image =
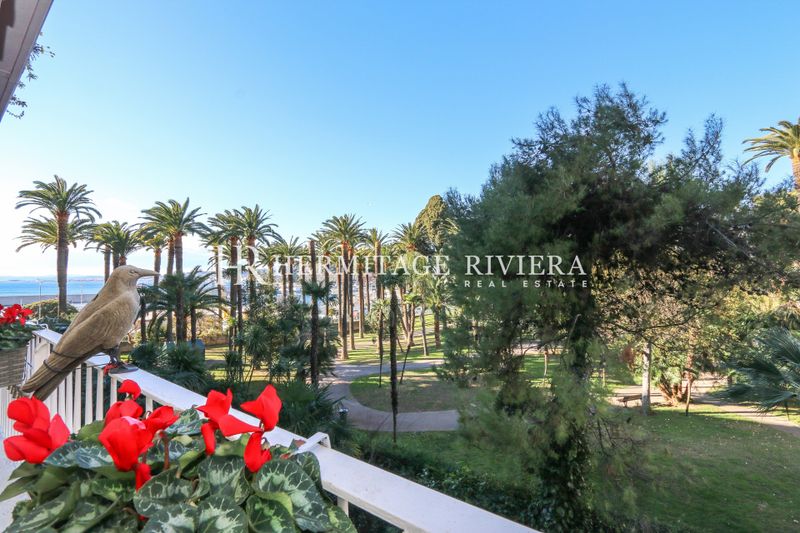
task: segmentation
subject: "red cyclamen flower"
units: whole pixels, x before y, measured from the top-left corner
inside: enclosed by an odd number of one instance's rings
[[[266,386],[259,396],[255,400],[242,403],[242,409],[255,416],[261,421],[263,431],[270,431],[274,429],[277,424],[279,417],[279,413],[282,407],[282,403],[274,386],[270,384]]]
[[[272,459],[272,456],[268,446],[265,448],[262,444],[263,432],[258,431],[250,435],[250,438],[245,448],[244,455],[244,462],[249,471],[254,473],[260,469],[264,464]]]
[[[111,405],[105,416],[104,426],[108,426],[111,421],[124,417],[130,417],[138,419],[142,414],[144,410],[138,403],[132,400],[125,400],[121,401],[118,401]]]
[[[129,471],[134,470],[136,474],[136,487],[137,491],[150,477],[150,470],[149,466],[139,461],[139,457],[149,449],[153,441],[153,435],[143,422],[131,417],[124,416],[109,422],[100,434],[99,439],[111,456],[117,469],[121,471]]]
[[[126,394],[130,394],[134,400],[138,399],[141,394],[141,389],[138,384],[134,380],[127,379],[122,382],[121,386],[117,389],[117,393],[120,394],[124,393]]]
[[[156,409],[145,419],[143,421],[146,427],[155,435],[157,432],[165,429],[172,425],[178,418],[171,406],[163,406]]]
[[[233,397],[229,388],[226,395],[212,390],[208,395],[206,404],[197,408],[197,410],[203,413],[209,420],[201,426],[201,431],[204,439],[207,455],[213,455],[216,445],[215,432],[218,428],[226,438],[235,435],[248,432],[259,431],[259,428],[243,422],[229,413]]]
[[[69,430],[58,413],[51,421],[49,410],[40,400],[33,398],[19,398],[9,404],[7,412],[8,416],[16,421],[13,428],[23,434],[6,438],[3,443],[7,457],[13,461],[24,460],[33,464],[40,464],[56,449],[63,445],[68,439],[70,434]]]

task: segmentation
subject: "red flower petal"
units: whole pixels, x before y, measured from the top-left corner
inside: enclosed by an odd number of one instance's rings
[[[201,431],[204,441],[207,455],[211,455],[215,452],[216,443],[215,428],[213,423],[208,422],[201,425]]]
[[[127,379],[122,382],[121,386],[117,390],[118,394],[126,393],[132,395],[134,400],[138,399],[141,394],[141,388],[134,380]]]
[[[203,413],[211,420],[215,421],[228,413],[233,399],[230,389],[229,388],[226,395],[214,390],[210,391],[208,395],[206,404],[197,408],[197,410]]]
[[[244,461],[247,468],[250,472],[256,472],[268,461],[272,458],[271,453],[269,449],[262,449],[262,441],[263,433],[259,431],[252,434],[251,435],[244,452]]]
[[[48,433],[51,440],[51,450],[54,450],[64,444],[69,439],[70,431],[58,413],[52,419]]]
[[[162,406],[153,411],[144,421],[147,428],[154,434],[158,431],[165,429],[172,425],[179,417],[175,414],[173,408],[169,406]]]
[[[19,398],[14,400],[8,405],[7,412],[8,417],[15,420],[14,429],[20,432],[32,427],[45,430],[49,427],[50,421],[50,414],[49,410],[45,404],[36,398]]]
[[[123,401],[119,401],[112,404],[106,414],[104,425],[106,426],[113,420],[125,417],[139,418],[143,414],[143,409],[139,404],[132,400],[125,400]]]
[[[112,458],[116,467],[122,471],[130,471],[137,465],[139,456],[147,450],[152,443],[152,434],[141,421],[128,417],[122,417],[110,421],[99,435],[100,442],[105,446]]]
[[[138,491],[151,477],[151,471],[150,466],[145,463],[137,463],[135,470],[135,476],[136,490]]]
[[[50,455],[51,451],[48,447],[42,446],[24,436],[13,436],[5,439],[3,444],[6,455],[12,461],[17,461],[24,460],[33,464],[40,464]]]
[[[260,428],[254,426],[246,423],[233,416],[228,414],[220,418],[217,423],[220,430],[225,437],[229,437],[234,435],[256,431],[260,431]]]
[[[252,414],[261,420],[264,431],[271,431],[277,424],[279,417],[279,413],[282,407],[282,403],[274,386],[270,384],[266,386],[260,395],[255,400],[242,403],[242,409]]]

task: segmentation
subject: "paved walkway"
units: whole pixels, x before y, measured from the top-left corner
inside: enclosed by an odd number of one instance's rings
[[[357,378],[378,373],[379,367],[378,363],[364,364],[352,363],[340,360],[335,363],[335,375],[325,377],[322,382],[330,385],[329,389],[332,397],[336,399],[341,398],[342,406],[348,409],[348,421],[357,428],[375,431],[392,431],[392,416],[391,412],[382,411],[365,406],[357,401],[350,392],[349,385]],[[409,412],[397,414],[397,430],[404,432],[435,431],[451,431],[458,428],[458,412],[454,410]],[[417,370],[430,368],[434,364],[441,363],[442,359],[417,359],[406,364],[406,370]],[[389,364],[385,361],[383,371],[388,383]],[[402,368],[402,363],[398,363],[398,373]]]
[[[690,413],[700,414],[711,416],[718,414],[717,410],[699,412],[700,406],[705,404],[714,406],[725,413],[734,414],[749,421],[769,426],[777,430],[800,438],[800,426],[789,420],[783,415],[776,411],[766,413],[759,411],[755,408],[747,405],[729,403],[710,394],[712,390],[726,386],[725,379],[711,376],[704,376],[695,382],[692,391],[692,404],[690,408]],[[621,397],[641,393],[641,385],[621,387],[615,390],[610,400],[617,405],[622,405]],[[659,389],[651,387],[651,404],[666,404]],[[629,408],[638,408],[641,404],[639,400],[628,401]]]

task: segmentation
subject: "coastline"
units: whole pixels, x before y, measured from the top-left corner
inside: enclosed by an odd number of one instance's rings
[[[43,300],[57,299],[59,294],[42,294],[41,296],[37,295],[0,295],[0,305],[7,306],[15,304],[26,305]],[[83,294],[68,294],[68,303],[78,306],[85,304],[92,300],[97,293],[85,293]]]

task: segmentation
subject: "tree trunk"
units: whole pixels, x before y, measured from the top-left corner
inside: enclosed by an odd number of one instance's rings
[[[397,374],[397,348],[398,344],[397,327],[398,302],[394,287],[391,288],[389,319],[390,351],[390,372],[391,398],[393,429],[393,440],[396,444],[397,438],[398,391]]]
[[[438,308],[434,308],[432,309],[434,321],[434,334],[435,346],[437,349],[442,347],[441,346],[440,321]]]
[[[69,213],[61,213],[56,216],[57,226],[57,272],[58,294],[58,315],[60,316],[66,313],[68,303],[67,298],[67,274],[68,264],[69,244],[67,236],[69,217]]]
[[[367,313],[371,312],[370,289],[370,277],[368,273],[364,273],[366,289],[365,296],[365,308]]]
[[[104,261],[104,283],[108,280],[111,270],[111,252],[110,245],[106,244],[103,251]]]
[[[158,286],[160,279],[160,274],[162,254],[162,249],[159,247],[153,249],[154,255],[154,259],[153,270],[157,273],[153,278],[152,286],[153,290],[153,295],[155,295],[155,291]],[[157,310],[153,309],[151,318],[151,322],[155,323],[157,314]]]
[[[294,293],[294,262],[293,257],[290,256],[288,260],[288,283],[289,297],[291,301],[295,298]]]
[[[184,342],[187,340],[186,331],[186,323],[183,279],[177,286],[176,295],[175,318],[176,337],[178,342]],[[182,239],[183,235],[177,232],[174,237],[175,247],[175,270],[177,275],[180,276],[183,274],[183,246]]]
[[[364,323],[365,311],[364,288],[364,274],[359,264],[358,277],[359,308],[359,338],[364,339]]]
[[[223,308],[222,304],[223,298],[223,282],[222,269],[219,256],[219,246],[215,244],[212,248],[214,267],[215,265],[215,272],[216,288],[218,300],[217,309],[218,321],[220,329],[222,329],[224,321],[223,314]]]
[[[120,255],[118,259],[118,265],[116,266],[120,266],[127,265],[127,256],[123,255]]]
[[[351,349],[355,351],[355,337],[354,314],[354,292],[353,273],[348,271],[347,276],[347,284],[348,298],[349,310],[350,328],[349,333]]]
[[[325,303],[325,315],[326,317],[330,316],[330,302],[329,298],[326,298]],[[328,271],[325,267],[324,274],[324,280],[327,287],[330,283],[330,276]]]
[[[347,278],[347,274],[343,271],[340,275],[343,282],[341,289],[340,314],[342,326],[342,358],[347,361],[348,357],[348,339],[347,337],[349,332],[348,325],[348,320],[347,316],[348,312],[348,291],[346,286]],[[347,264],[347,251],[346,244],[342,242],[342,247],[345,264]]]
[[[791,161],[792,163],[792,169],[796,191],[800,192],[800,156],[796,157],[792,157]]]
[[[229,343],[229,350],[234,350],[234,342],[237,337],[237,324],[236,320],[237,304],[237,294],[238,272],[236,268],[231,268],[230,281],[229,302],[230,308],[229,312],[232,327],[230,328]],[[234,236],[229,238],[230,252],[230,265],[235,267],[238,263],[238,238]]]
[[[311,283],[314,288],[311,298],[311,305],[310,342],[311,346],[310,363],[311,380],[315,388],[318,384],[318,346],[319,324],[318,307],[317,288],[316,283],[317,279],[316,272],[316,256],[315,241],[309,240],[309,246],[311,269]]]
[[[252,272],[255,267],[255,248],[256,240],[255,236],[248,236],[247,242],[248,248],[247,253],[249,270],[248,271],[249,305],[251,305],[256,299],[256,279]]]
[[[342,280],[343,274],[337,270],[337,316],[337,322],[338,332],[340,339],[345,339],[344,335],[342,319],[343,313],[342,308],[343,310],[342,290],[343,284]]]
[[[168,246],[168,253],[167,270],[166,274],[170,276],[174,273],[175,248],[173,236],[170,236]],[[166,332],[166,341],[171,343],[174,339],[173,330],[173,310],[168,308],[165,310],[167,319]]]
[[[424,304],[421,308],[420,319],[421,317],[421,329],[423,344],[423,355],[428,357],[429,353],[426,330],[425,317],[425,308]]]
[[[641,387],[642,397],[641,402],[642,412],[644,415],[648,415],[650,411],[651,400],[650,395],[651,370],[652,356],[652,344],[648,341],[642,355],[642,383]]]
[[[286,302],[288,297],[288,277],[287,273],[288,263],[284,262],[280,267],[281,268],[282,284],[282,301]]]
[[[382,384],[382,370],[384,358],[384,316],[383,305],[379,309],[378,339],[379,359],[379,388]]]
[[[147,342],[146,314],[146,303],[144,297],[140,296],[140,338],[141,336],[140,342],[143,343]]]

